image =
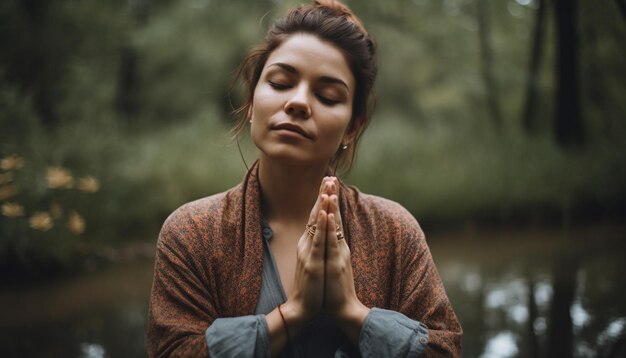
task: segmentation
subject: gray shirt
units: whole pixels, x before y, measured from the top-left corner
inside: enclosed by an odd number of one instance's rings
[[[428,330],[425,325],[398,312],[377,308],[372,308],[366,318],[359,336],[359,346],[357,350],[328,315],[322,313],[308,323],[282,352],[280,357],[338,357],[417,357],[422,356],[428,341]],[[268,330],[265,315],[287,300],[269,243],[274,233],[265,221],[263,222],[264,256],[261,293],[256,308],[255,315],[216,319],[207,329],[206,336],[210,357],[270,357]]]

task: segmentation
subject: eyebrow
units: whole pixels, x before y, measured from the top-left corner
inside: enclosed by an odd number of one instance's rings
[[[329,76],[320,76],[319,81],[326,83],[333,84],[337,84],[341,85],[345,87],[349,90],[349,87],[346,82],[338,78],[333,77]],[[290,73],[297,75],[301,73],[294,67],[288,64],[279,62],[277,62],[267,66],[270,67],[276,66]]]

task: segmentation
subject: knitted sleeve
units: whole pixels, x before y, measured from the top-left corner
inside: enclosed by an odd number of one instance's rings
[[[462,329],[449,301],[434,263],[423,232],[414,217],[404,210],[401,214],[402,258],[401,265],[402,269],[401,276],[399,311],[412,318],[418,320],[427,326],[429,334],[426,356],[431,357],[459,357],[461,353],[461,341]]]
[[[205,334],[206,329],[218,316],[213,292],[208,289],[207,280],[198,254],[204,252],[197,229],[191,216],[180,208],[167,219],[160,233],[157,245],[154,279],[149,307],[147,352],[149,357],[209,357]]]

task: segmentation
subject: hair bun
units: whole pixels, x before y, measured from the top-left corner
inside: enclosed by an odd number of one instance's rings
[[[361,22],[352,11],[348,6],[339,1],[335,0],[315,0],[314,3],[315,6],[324,7],[331,9],[339,15],[344,16],[347,20],[355,25],[360,30],[365,33],[367,32]]]

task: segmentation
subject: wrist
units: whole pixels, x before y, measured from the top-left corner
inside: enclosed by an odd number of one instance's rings
[[[347,305],[342,309],[334,313],[331,313],[331,316],[350,341],[353,344],[358,347],[359,343],[359,336],[365,320],[370,311],[371,310],[356,298],[351,303]]]
[[[367,306],[365,306],[360,300],[356,299],[353,301],[337,313],[336,318],[339,321],[346,322],[344,323],[353,326],[362,326],[363,323],[370,310]]]
[[[308,315],[305,314],[301,306],[291,300],[288,300],[280,306],[281,311],[283,315],[285,321],[288,326],[289,331],[293,336],[297,335],[300,330],[309,319]]]

